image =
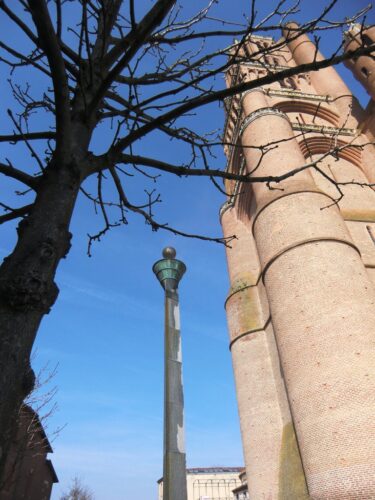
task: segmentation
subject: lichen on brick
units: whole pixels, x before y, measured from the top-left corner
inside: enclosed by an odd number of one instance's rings
[[[278,500],[306,500],[310,498],[308,494],[305,477],[296,439],[294,427],[292,422],[288,422],[283,429],[280,456],[279,483],[279,489]]]

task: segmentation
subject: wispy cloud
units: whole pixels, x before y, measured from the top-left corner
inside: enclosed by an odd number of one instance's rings
[[[137,299],[136,296],[121,292],[108,288],[104,289],[93,281],[86,280],[79,276],[74,276],[65,272],[60,273],[58,281],[61,286],[61,293],[60,300],[77,303],[77,296],[82,306],[95,308],[100,307],[113,310],[124,315],[134,315],[146,317],[151,314],[156,314],[161,309],[155,304],[153,304],[143,297]]]

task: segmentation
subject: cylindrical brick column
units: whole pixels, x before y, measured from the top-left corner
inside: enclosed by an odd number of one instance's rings
[[[363,111],[359,103],[336,71],[333,66],[310,72],[311,81],[318,94],[323,95],[328,95],[335,98],[335,104],[340,113],[340,121],[339,126],[356,128],[359,122],[363,117]],[[305,33],[297,37],[298,29],[297,23],[289,23],[283,32],[285,38],[288,46],[297,65],[307,64],[324,60],[323,54],[316,50],[316,46]]]
[[[353,73],[356,79],[364,86],[371,97],[375,100],[375,61],[372,53],[372,57],[364,55],[356,58],[347,60],[344,63]],[[354,24],[346,33],[346,41],[345,52],[352,51],[364,46],[369,46],[375,43],[375,26],[365,29],[359,24]]]
[[[354,144],[359,144],[362,146],[361,151],[361,167],[367,178],[369,183],[375,184],[375,150],[374,145],[375,137],[372,139],[362,134],[353,141]],[[374,130],[375,133],[375,127]]]
[[[314,499],[343,499],[375,498],[375,428],[373,414],[375,403],[375,292],[359,254],[350,237],[344,222],[336,206],[327,207],[332,201],[315,188],[310,175],[306,171],[277,185],[271,183],[272,191],[259,184],[254,185],[257,208],[253,229],[260,260],[285,381],[310,495]],[[246,118],[242,130],[243,146],[263,146],[263,154],[257,149],[244,147],[247,169],[255,175],[279,175],[304,164],[305,160],[295,139],[287,116],[266,107],[267,102],[260,92],[246,94],[243,103]],[[264,146],[278,140],[278,146],[264,154]],[[254,112],[255,107],[264,108]]]
[[[261,269],[249,219],[245,217],[239,218],[237,207],[226,207],[222,212],[221,220],[225,236],[236,235],[237,239],[231,242],[231,248],[227,248],[227,258],[231,287],[226,303],[226,307],[235,380],[249,495],[251,499],[302,500],[307,497],[307,490],[284,385],[280,371],[280,364],[269,314],[268,303],[263,284],[260,278]],[[244,185],[240,191],[250,190],[250,185]]]

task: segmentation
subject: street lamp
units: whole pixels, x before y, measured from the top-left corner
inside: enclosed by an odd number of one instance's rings
[[[175,248],[167,247],[162,251],[163,258],[154,264],[153,270],[165,292],[165,343],[164,374],[164,446],[163,469],[163,500],[187,500],[186,469],[186,460],[184,432],[182,366],[179,300],[177,291],[179,282],[186,270],[186,266],[182,261],[175,259],[176,253]]]

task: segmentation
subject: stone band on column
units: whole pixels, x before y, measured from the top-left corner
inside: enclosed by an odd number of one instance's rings
[[[289,122],[290,122],[289,117],[283,112],[277,109],[277,108],[268,107],[266,108],[262,108],[249,114],[249,115],[245,117],[241,125],[239,133],[239,137],[241,137],[243,133],[249,125],[257,119],[264,116],[271,115],[277,115],[285,119]]]

